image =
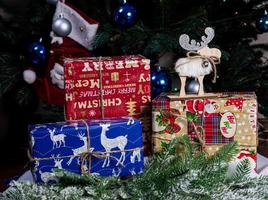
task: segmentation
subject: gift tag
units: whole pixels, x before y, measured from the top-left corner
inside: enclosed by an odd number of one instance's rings
[[[237,126],[236,119],[235,120],[235,115],[233,113],[229,112],[225,112],[222,116],[220,123],[220,129],[223,136],[227,138],[232,138],[235,134]]]
[[[164,122],[163,124],[161,117],[161,113],[157,111],[153,112],[152,113],[152,128],[153,132],[160,132],[164,130],[165,130],[166,126],[164,126]]]

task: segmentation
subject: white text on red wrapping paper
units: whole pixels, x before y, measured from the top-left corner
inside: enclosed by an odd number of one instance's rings
[[[135,94],[136,92],[136,88],[134,87],[130,87],[132,88],[125,88],[111,89],[107,89],[103,90],[103,96],[113,95],[118,94]],[[78,96],[79,98],[96,97],[100,97],[100,90],[95,90],[91,91],[91,90],[89,91],[81,91]]]
[[[82,88],[89,88],[91,89],[96,88],[100,88],[100,80],[98,79],[91,79],[89,80],[86,79],[82,80],[70,80],[66,81],[65,88],[65,89]],[[140,74],[138,83],[150,82],[150,75]],[[119,85],[113,85],[112,87],[118,88],[121,87],[129,87],[132,85],[126,84],[127,85],[121,84]],[[135,84],[131,84],[134,86],[135,86]],[[108,87],[107,85],[106,87]]]
[[[84,64],[84,68],[81,70],[84,72],[88,72],[102,70],[106,69],[107,70],[123,69],[138,68],[140,65],[139,66],[138,61],[125,61],[125,64],[124,61],[105,61],[103,62],[93,62],[93,67],[89,62],[85,62]]]
[[[94,108],[98,108],[102,105],[101,104],[105,107],[118,106],[120,106],[122,104],[122,100],[119,98],[114,98],[110,99],[105,99],[101,102],[101,100],[90,100],[86,101],[74,102],[74,109],[81,109]]]

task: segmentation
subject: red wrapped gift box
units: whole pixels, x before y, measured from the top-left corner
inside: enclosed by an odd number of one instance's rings
[[[66,98],[65,111],[67,120],[86,119],[98,119],[102,117],[108,118],[112,117],[131,116],[141,119],[143,122],[143,131],[146,132],[145,142],[151,141],[150,135],[151,129],[150,127],[151,123],[150,109],[151,97],[150,74],[150,61],[144,57],[139,55],[135,55],[131,56],[105,57],[73,58],[66,58],[64,62],[65,70],[65,86]],[[103,89],[103,98],[101,98],[101,86]],[[103,112],[104,116],[102,116],[102,108]]]

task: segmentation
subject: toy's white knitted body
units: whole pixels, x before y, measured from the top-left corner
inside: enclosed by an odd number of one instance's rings
[[[199,78],[197,77],[204,76],[210,74],[213,70],[213,68],[210,62],[206,61],[204,62],[207,62],[207,66],[205,66],[203,65],[204,59],[202,58],[181,58],[176,62],[175,67],[175,71],[180,75],[178,76],[190,77]]]

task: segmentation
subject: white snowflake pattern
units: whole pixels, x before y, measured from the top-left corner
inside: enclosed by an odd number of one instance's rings
[[[89,113],[90,116],[93,117],[97,114],[96,113],[94,110],[90,110]]]

